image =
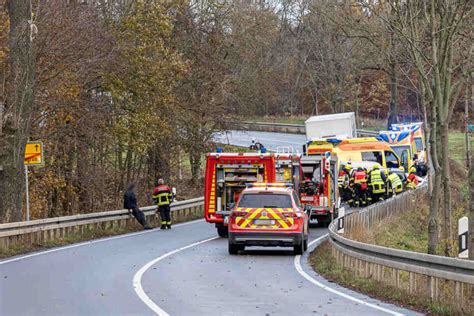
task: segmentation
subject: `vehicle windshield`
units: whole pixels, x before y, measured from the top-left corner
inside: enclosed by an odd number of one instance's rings
[[[292,208],[291,196],[287,194],[282,194],[260,193],[255,193],[253,194],[244,194],[242,195],[238,204],[238,207],[243,208]]]
[[[422,151],[423,149],[423,142],[421,137],[417,137],[416,139],[415,137],[416,150],[418,151]]]
[[[401,157],[404,150],[408,150],[409,154],[410,152],[410,146],[408,145],[404,145],[406,146],[392,146],[393,151],[395,152],[398,157]]]

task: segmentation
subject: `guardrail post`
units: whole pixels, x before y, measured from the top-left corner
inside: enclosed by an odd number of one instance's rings
[[[458,238],[459,246],[459,252],[458,257],[463,259],[467,259],[468,257],[468,217],[465,216],[459,219],[458,230],[459,240]]]
[[[342,234],[344,234],[344,224],[345,212],[345,208],[340,208],[338,213],[337,224],[337,233]]]
[[[416,276],[413,272],[409,272],[409,294],[414,294],[416,290]]]

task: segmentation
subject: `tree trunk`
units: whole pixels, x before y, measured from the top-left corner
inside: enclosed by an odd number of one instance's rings
[[[469,100],[468,95],[469,91],[466,87],[465,107],[465,137],[466,157],[466,166],[468,170],[471,168],[470,149],[469,132],[468,128],[469,120]],[[474,97],[474,88],[473,90],[473,99]]]
[[[199,180],[200,176],[201,158],[201,153],[198,151],[191,151],[189,155],[191,167],[192,179],[192,183],[197,184]]]
[[[471,163],[471,167],[469,171],[469,188],[470,192],[469,197],[470,201],[469,203],[470,207],[469,216],[469,227],[468,229],[469,233],[468,240],[469,258],[470,260],[474,260],[474,167]]]
[[[445,256],[449,256],[451,252],[452,248],[452,211],[451,190],[449,160],[448,138],[449,134],[449,129],[447,124],[443,124],[441,127],[441,146],[442,158],[441,162],[442,174],[442,180],[444,192],[443,193],[443,210],[444,220],[443,224],[444,230],[444,241],[445,243],[444,248],[444,252]]]
[[[398,114],[397,105],[398,100],[397,99],[398,94],[397,77],[396,65],[393,61],[390,64],[390,90],[391,96],[390,94],[389,115],[387,125],[388,125],[387,129],[390,129],[392,124],[397,123],[398,123],[398,117],[397,119]]]
[[[4,106],[0,119],[0,166],[0,222],[15,221],[21,220],[22,198],[24,187],[24,165],[23,167],[25,145],[29,137],[32,113],[34,106],[35,84],[35,54],[30,37],[30,27],[28,21],[31,17],[30,0],[9,0],[7,4],[10,22],[10,53],[11,73],[8,99]]]
[[[430,199],[429,224],[428,222],[428,254],[436,254],[436,250],[438,245],[438,238],[439,234],[438,229],[438,220],[439,200],[441,181],[441,172],[439,163],[438,159],[437,140],[438,129],[436,121],[436,110],[434,107],[432,114],[432,124],[430,136],[430,147],[431,153],[430,153],[432,165],[434,169],[434,180],[431,192]]]

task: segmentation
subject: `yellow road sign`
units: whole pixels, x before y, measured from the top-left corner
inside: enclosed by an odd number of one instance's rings
[[[42,165],[44,164],[43,153],[43,146],[42,142],[29,142],[26,144],[25,153],[25,157],[24,164],[28,166],[33,166]]]

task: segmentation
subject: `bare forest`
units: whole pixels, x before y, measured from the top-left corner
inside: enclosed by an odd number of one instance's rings
[[[212,149],[212,133],[226,130],[232,121],[266,116],[289,117],[355,111],[358,123],[363,119],[384,120],[385,125],[399,121],[425,121],[429,137],[430,155],[433,169],[429,252],[434,253],[439,241],[437,236],[451,236],[453,227],[450,212],[452,204],[448,138],[449,129],[464,128],[465,104],[473,103],[473,2],[468,0],[450,1],[369,1],[311,0],[278,1],[90,0],[0,0],[0,222],[21,220],[24,208],[23,160],[25,143],[29,140],[41,140],[47,153],[44,167],[30,170],[32,219],[121,208],[121,194],[129,182],[138,182],[141,205],[152,203],[148,194],[159,176],[185,189],[189,195],[199,194],[204,153]],[[451,245],[446,242],[445,253],[451,252]]]

